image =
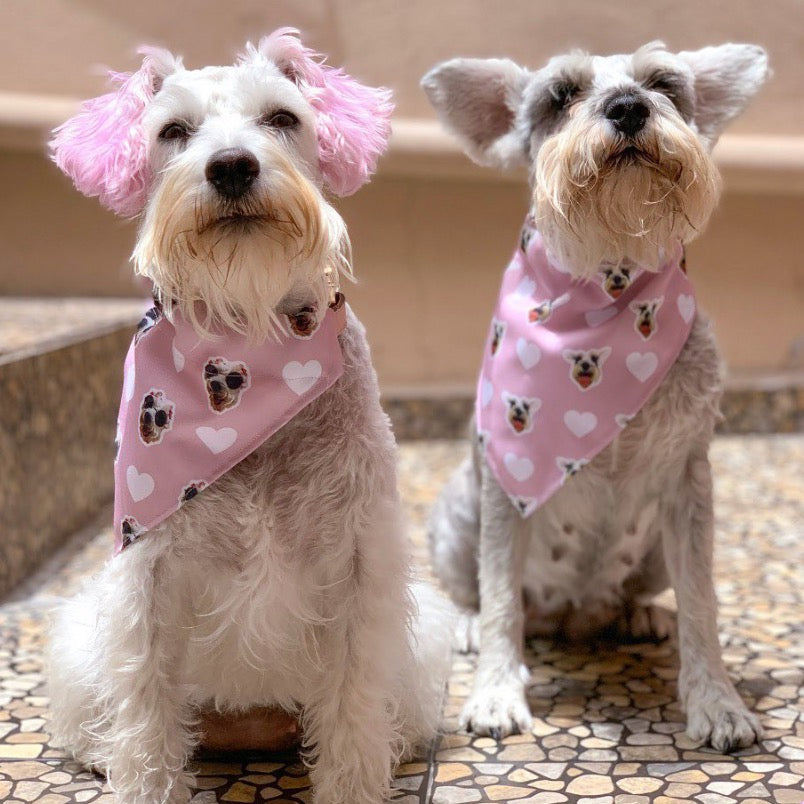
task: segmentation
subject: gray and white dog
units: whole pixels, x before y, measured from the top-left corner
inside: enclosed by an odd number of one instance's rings
[[[758,740],[761,727],[735,691],[722,661],[716,625],[716,599],[712,578],[713,528],[712,480],[708,455],[722,384],[721,362],[706,318],[699,314],[680,356],[649,401],[608,447],[571,477],[530,519],[522,519],[494,478],[478,446],[450,480],[433,510],[429,534],[435,572],[456,603],[479,616],[466,615],[465,647],[480,642],[475,687],[462,713],[462,724],[480,734],[504,735],[532,727],[525,695],[528,674],[523,671],[523,633],[562,633],[578,638],[619,621],[633,636],[666,635],[667,624],[649,601],[671,583],[677,598],[680,659],[679,696],[687,712],[687,734],[726,752]],[[673,243],[689,241],[705,225],[718,200],[719,178],[709,153],[724,127],[742,110],[768,76],[766,54],[757,46],[733,44],[674,54],[655,41],[630,54],[601,57],[579,52],[558,56],[534,72],[505,59],[456,59],[438,64],[421,82],[442,122],[459,137],[468,155],[482,165],[502,167],[526,164],[531,174],[532,213],[548,252],[579,278],[592,276],[602,266],[638,265],[654,270]]]

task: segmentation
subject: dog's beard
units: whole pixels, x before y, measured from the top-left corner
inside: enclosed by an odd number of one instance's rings
[[[676,241],[688,242],[703,229],[718,200],[721,179],[711,157],[693,131],[676,114],[659,112],[652,116],[648,130],[631,140],[612,135],[608,122],[577,115],[563,130],[545,140],[538,153],[533,171],[534,215],[549,254],[574,275],[591,276],[602,263],[617,264],[629,260],[648,270],[657,270]]]
[[[137,272],[151,279],[168,318],[176,307],[202,337],[209,337],[221,328],[228,328],[259,341],[287,331],[287,323],[276,310],[281,300],[290,294],[323,309],[328,302],[332,283],[342,274],[351,278],[351,253],[345,223],[316,188],[285,156],[276,154],[270,193],[254,194],[232,202],[210,197],[206,188],[199,189],[196,173],[177,164],[168,168],[150,200],[132,258]]]

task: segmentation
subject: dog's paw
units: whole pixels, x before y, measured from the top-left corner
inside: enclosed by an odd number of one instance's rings
[[[478,652],[480,643],[479,632],[479,617],[477,613],[471,612],[463,612],[458,616],[455,627],[454,638],[455,649],[463,654]]]
[[[489,735],[496,739],[500,739],[513,733],[528,733],[532,727],[533,721],[525,696],[523,683],[517,679],[512,679],[509,683],[486,686],[480,689],[475,689],[463,709],[460,720],[461,727],[478,735]]]
[[[687,698],[687,735],[696,742],[707,743],[724,755],[739,749],[748,747],[762,738],[762,729],[756,715],[750,712],[735,691],[719,686],[711,685],[702,692],[691,691]]]
[[[676,633],[676,617],[674,613],[662,607],[653,605],[638,605],[626,610],[618,622],[618,631],[623,638],[629,641],[663,641]]]

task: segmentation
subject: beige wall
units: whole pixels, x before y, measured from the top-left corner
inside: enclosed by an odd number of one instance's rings
[[[226,60],[244,39],[286,22],[306,29],[312,42],[361,78],[395,87],[400,116],[432,116],[417,86],[418,78],[434,61],[456,54],[507,54],[532,65],[571,44],[582,44],[592,50],[628,49],[659,35],[676,47],[691,47],[730,39],[758,41],[769,48],[777,75],[734,130],[804,137],[804,85],[800,70],[804,47],[804,1],[788,0],[760,3],[755,0],[643,0],[504,2],[493,4],[476,0],[410,0],[406,2],[270,2],[251,0],[117,3],[94,0],[3,0],[0,13],[0,89],[80,96],[101,91],[104,83],[89,68],[100,61],[122,69],[135,63],[124,56],[142,41],[157,41],[187,54],[190,64]],[[473,381],[500,274],[510,253],[526,207],[527,193],[524,183],[489,181],[470,171],[460,178],[452,168],[437,178],[419,158],[417,170],[400,169],[392,157],[381,164],[376,182],[340,205],[350,227],[360,284],[346,291],[368,328],[385,390],[469,388]],[[804,210],[801,180],[793,189],[776,180],[775,189],[748,193],[745,181],[727,194],[706,235],[689,249],[689,263],[703,306],[711,312],[729,362],[735,369],[775,370],[801,363],[804,350]],[[135,228],[78,195],[44,158],[39,140],[21,149],[6,138],[6,150],[0,150],[0,293],[125,295],[135,292],[127,263]]]
[[[308,41],[361,78],[394,87],[401,116],[430,116],[430,110],[418,86],[419,77],[436,61],[456,55],[507,55],[535,68],[555,53],[577,45],[596,52],[624,52],[658,37],[679,50],[732,40],[757,42],[769,49],[776,76],[735,129],[771,133],[804,133],[804,82],[801,75],[804,46],[804,3],[800,0],[495,0],[210,0],[5,0],[0,5],[0,89],[80,96],[99,93],[104,87],[99,64],[121,69],[135,67],[134,49],[141,43],[159,43],[187,56],[188,65],[228,62],[243,42],[284,24],[303,28]]]

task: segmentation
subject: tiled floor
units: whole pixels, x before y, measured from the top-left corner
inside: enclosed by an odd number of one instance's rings
[[[528,649],[532,675],[529,697],[536,724],[532,733],[497,742],[456,732],[456,717],[472,680],[472,658],[456,656],[445,712],[446,734],[427,761],[402,767],[397,782],[403,804],[515,801],[635,804],[692,800],[709,804],[761,802],[801,804],[804,793],[804,436],[719,438],[712,449],[717,479],[717,587],[721,602],[720,622],[726,662],[743,696],[760,712],[767,735],[763,743],[729,758],[698,747],[684,737],[682,716],[674,699],[677,661],[674,645],[591,645],[573,649],[535,640]],[[66,594],[108,554],[109,536],[105,531],[68,556],[64,568],[33,580],[18,600],[0,608],[0,801],[12,803],[112,802],[102,783],[47,745],[47,706],[41,669],[44,620],[55,595]],[[294,756],[236,756],[200,759],[195,804],[219,802],[309,802],[305,771]],[[422,442],[401,448],[402,475],[419,557],[423,561],[422,524],[439,486],[463,453],[462,444]]]

